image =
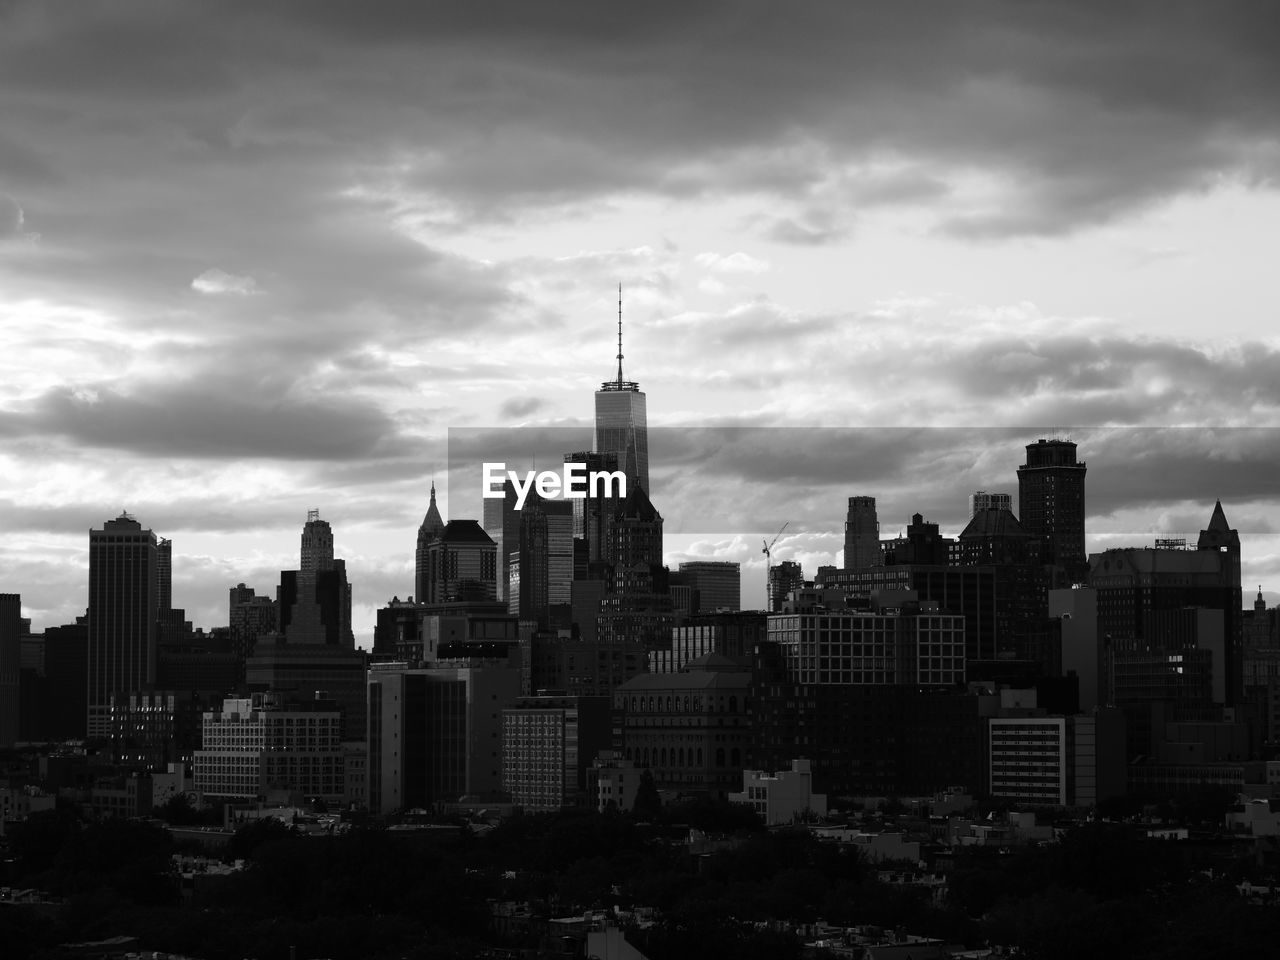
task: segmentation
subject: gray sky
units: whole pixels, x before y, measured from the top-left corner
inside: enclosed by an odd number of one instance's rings
[[[480,426],[566,426],[590,421],[592,392],[613,368],[616,283],[625,285],[626,372],[644,387],[655,427],[769,427],[709,454],[690,430],[666,432],[666,462],[654,457],[654,498],[672,533],[668,560],[714,555],[744,561],[748,587],[763,580],[758,538],[791,521],[774,556],[833,563],[848,494],[876,494],[886,535],[917,510],[957,531],[969,487],[1015,491],[1021,444],[1059,429],[1089,462],[1090,548],[1199,530],[1218,496],[1245,540],[1246,589],[1280,584],[1280,545],[1273,534],[1280,371],[1274,255],[1280,212],[1280,8],[1264,3],[389,3],[0,3],[0,587],[20,594],[36,628],[67,621],[84,608],[88,529],[126,509],[175,544],[174,598],[204,627],[224,623],[226,588],[240,580],[270,592],[282,567],[294,567],[307,508],[331,521],[354,586],[358,640],[368,643],[374,608],[412,590],[412,546],[432,475],[453,481],[441,498],[478,510],[478,493],[446,475],[447,431]],[[852,436],[847,450],[808,428],[893,428]]]

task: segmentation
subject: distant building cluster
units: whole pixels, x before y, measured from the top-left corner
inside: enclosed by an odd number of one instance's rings
[[[329,524],[311,510],[302,528],[298,568],[281,572],[272,594],[230,585],[226,626],[196,630],[171,603],[172,544],[126,513],[89,532],[88,608],[75,623],[32,633],[17,594],[0,594],[0,747],[43,743],[42,782],[105,814],[138,815],[180,792],[197,804],[316,803],[387,816],[467,804],[551,810],[567,806],[629,807],[642,797],[715,797],[745,804],[771,823],[810,818],[862,796],[929,796],[947,789],[1030,807],[1087,808],[1120,796],[1169,797],[1211,785],[1280,793],[1280,776],[1267,779],[1280,731],[1280,631],[1259,590],[1251,610],[1243,610],[1239,535],[1216,502],[1197,540],[1085,552],[1085,465],[1071,440],[1035,439],[1016,468],[1017,495],[973,492],[964,529],[951,538],[917,512],[900,536],[882,537],[874,495],[847,497],[842,560],[807,576],[797,561],[767,555],[767,610],[742,610],[741,567],[721,560],[663,564],[663,517],[651,499],[645,393],[623,376],[620,339],[617,375],[596,391],[593,449],[566,452],[564,460],[626,475],[626,495],[551,501],[532,491],[519,509],[510,483],[477,520],[442,517],[433,484],[415,543],[413,592],[378,609],[372,651],[356,649],[351,624],[352,589]]]

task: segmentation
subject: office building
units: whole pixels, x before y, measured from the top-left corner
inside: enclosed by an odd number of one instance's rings
[[[369,730],[368,735],[369,809],[377,815],[415,808],[428,808],[465,797],[497,798],[502,788],[502,711],[520,697],[521,673],[518,656],[511,658],[471,659],[470,665],[411,668],[401,663],[373,664],[368,673]]]
[[[528,811],[547,811],[569,806],[590,806],[587,771],[591,770],[596,756],[611,744],[610,698],[606,697],[586,697],[546,694],[523,697],[502,711],[502,788],[514,804]]]
[[[17,594],[0,594],[0,748],[11,748],[19,739],[20,715],[20,693],[22,662],[22,642],[29,630],[21,615],[21,597]]]
[[[873,610],[861,611],[782,613],[769,617],[769,640],[777,644],[786,664],[787,676],[801,684],[955,686],[965,682],[965,628],[963,616],[940,610],[936,602],[918,600],[912,591],[889,593],[873,598]]]
[[[245,684],[250,692],[274,692],[292,701],[303,702],[317,698],[333,700],[342,715],[342,738],[347,741],[363,742],[366,736],[365,676],[368,656],[363,650],[349,648],[333,643],[292,643],[279,633],[262,635],[245,666]]]
[[[648,650],[649,673],[677,673],[689,663],[712,653],[732,658],[750,658],[757,644],[768,639],[768,619],[765,613],[757,611],[733,613],[697,614],[672,629],[670,643]]]
[[[650,492],[648,459],[646,397],[636,382],[626,381],[623,374],[621,295],[619,294],[617,376],[615,380],[604,382],[595,394],[595,425],[592,452],[599,454],[612,454],[616,459],[618,468],[627,477],[628,493],[637,483],[646,493]]]
[[[735,661],[712,654],[688,665],[680,674],[639,674],[617,688],[614,694],[615,709],[622,715],[621,744],[615,744],[639,771],[651,770],[657,789],[709,795],[723,799],[742,784],[742,771],[754,743],[750,719],[751,669]]]
[[[1090,556],[1089,583],[1097,590],[1098,632],[1105,637],[1143,641],[1149,647],[1171,650],[1185,643],[1168,643],[1158,630],[1169,623],[1151,615],[1197,607],[1221,612],[1222,646],[1222,702],[1233,706],[1241,696],[1243,683],[1242,646],[1242,600],[1240,578],[1240,543],[1238,533],[1229,527],[1220,502],[1216,503],[1207,529],[1201,531],[1195,549],[1189,549],[1180,541],[1164,541],[1154,547],[1114,549]]]
[[[158,609],[157,582],[158,543],[155,534],[126,513],[106,522],[101,530],[90,530],[88,609],[88,694],[87,733],[90,738],[107,738],[111,735],[110,700],[112,693],[145,690],[155,682]]]
[[[320,519],[318,510],[310,510],[301,536],[300,569],[293,571],[282,571],[280,584],[277,591],[277,602],[280,630],[290,643],[339,645],[347,649],[354,649],[354,638],[351,626],[351,587],[347,579],[344,561],[334,557],[333,535],[329,523]]]
[[[445,525],[439,536],[428,545],[422,591],[416,598],[419,602],[440,603],[455,601],[494,601],[497,597],[497,575],[498,569],[497,546],[476,520],[450,520]]]
[[[277,603],[270,597],[256,595],[254,590],[242,583],[229,589],[229,616],[230,650],[240,663],[240,673],[243,678],[244,663],[254,652],[259,637],[279,631],[279,619]]]
[[[599,485],[594,489],[589,485],[584,498],[572,500],[573,516],[573,537],[582,543],[581,563],[575,563],[575,579],[586,579],[601,564],[610,562],[611,528],[613,518],[621,504],[618,498],[608,495],[613,490],[612,485]],[[588,476],[594,473],[611,473],[619,470],[617,455],[612,452],[582,452],[565,454],[564,463],[583,463]]]
[[[1035,443],[1026,445],[1026,461],[1017,471],[1019,486],[1019,519],[1023,528],[1043,544],[1042,559],[1063,568],[1070,579],[1081,580],[1089,568],[1085,549],[1085,486],[1086,464],[1077,460],[1075,442],[1040,439]]]
[[[844,530],[844,570],[858,570],[883,565],[883,557],[879,540],[879,524],[877,519],[875,498],[870,496],[853,496],[848,498],[848,510]]]
[[[687,561],[679,564],[679,573],[684,579],[684,583],[698,592],[693,613],[735,612],[741,610],[741,566],[738,562],[716,561]]]
[[[780,612],[791,593],[802,588],[804,584],[803,570],[797,561],[783,560],[768,567],[768,608],[770,612]]]
[[[195,790],[205,797],[226,800],[249,800],[265,797],[269,791],[282,791],[338,805],[344,801],[346,757],[342,748],[340,714],[333,704],[322,700],[291,702],[272,692],[245,698],[225,698],[219,709],[207,711],[202,715],[202,747],[194,752],[192,763]]]

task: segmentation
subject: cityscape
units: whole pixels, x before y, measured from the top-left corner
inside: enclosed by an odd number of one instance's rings
[[[773,4],[760,0],[632,7],[594,3],[115,3],[87,8],[20,0],[0,7],[0,940],[5,958],[139,960],[882,958],[1259,957],[1280,937],[1280,348],[1271,236],[1279,219],[1274,63],[1280,16],[1253,4]]]

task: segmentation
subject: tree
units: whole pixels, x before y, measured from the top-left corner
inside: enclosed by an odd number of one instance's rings
[[[634,813],[641,818],[654,818],[660,813],[662,805],[651,770],[646,769],[642,773],[633,806]]]

